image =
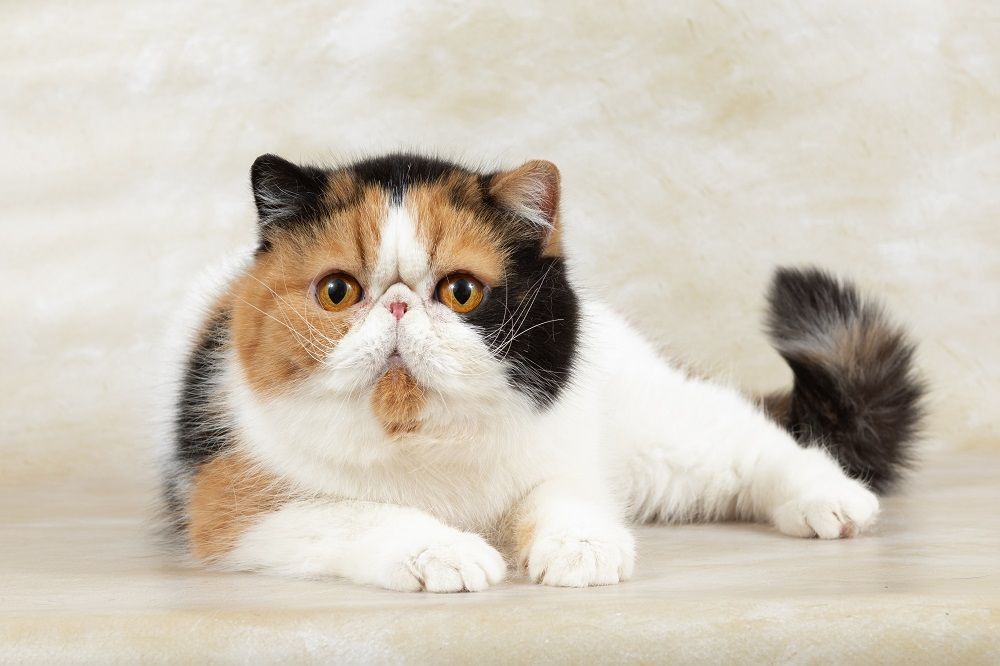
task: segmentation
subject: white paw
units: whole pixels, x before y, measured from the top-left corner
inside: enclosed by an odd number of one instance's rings
[[[539,534],[531,545],[527,558],[528,574],[532,581],[548,585],[570,587],[581,587],[616,584],[630,577],[634,569],[635,550],[634,539],[627,529],[619,526],[591,531],[572,530]]]
[[[456,530],[418,547],[412,549],[401,559],[390,564],[383,586],[391,589],[403,591],[457,592],[466,591],[480,591],[503,581],[508,567],[500,553],[475,534],[462,532]]]
[[[778,507],[774,513],[774,525],[782,532],[789,535],[803,537],[817,537],[825,539],[850,538],[865,530],[873,524],[879,511],[879,503],[877,497],[858,482],[844,479],[831,484],[804,491],[796,498]]]

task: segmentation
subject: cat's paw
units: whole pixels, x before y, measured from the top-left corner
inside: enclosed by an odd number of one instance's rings
[[[500,553],[476,534],[454,531],[411,550],[402,558],[390,564],[382,585],[393,590],[443,592],[480,591],[504,581],[508,567]]]
[[[778,530],[789,535],[801,537],[817,537],[825,539],[850,538],[867,529],[874,523],[879,511],[879,502],[875,495],[856,481],[844,479],[802,492],[799,496],[779,506],[774,512],[774,523]]]
[[[603,529],[587,531],[571,530],[542,533],[536,536],[527,555],[527,568],[530,579],[535,582],[547,585],[569,587],[581,587],[616,584],[630,577],[634,569],[635,549],[634,538],[628,530],[620,526],[611,526]]]

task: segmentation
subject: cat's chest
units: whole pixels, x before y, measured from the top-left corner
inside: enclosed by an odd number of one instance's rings
[[[363,468],[337,470],[339,496],[409,506],[421,509],[458,528],[479,531],[487,530],[537,483],[537,472],[509,460],[499,464],[455,465],[439,460],[401,459],[390,463]]]
[[[421,509],[457,527],[479,531],[488,530],[537,484],[589,460],[597,429],[593,421],[595,411],[566,401],[540,415],[526,408],[498,410],[487,405],[463,413],[468,417],[461,421],[442,419],[428,422],[423,430],[401,437],[388,435],[362,404],[287,399],[263,402],[246,400],[233,402],[244,440],[253,457],[306,493],[342,500],[358,500],[403,505]],[[431,413],[446,413],[444,407],[430,404]]]
[[[482,532],[487,531],[539,481],[542,468],[511,450],[501,456],[481,455],[477,458],[468,455],[468,449],[486,448],[487,443],[468,440],[462,442],[428,443],[428,450],[436,444],[435,450],[409,451],[375,462],[364,464],[345,464],[341,462],[320,466],[313,464],[308,474],[308,485],[315,491],[336,500],[347,499],[401,505],[421,509],[457,528]]]
[[[310,414],[271,411],[255,414],[252,429],[247,428],[244,437],[253,457],[306,493],[342,500],[360,500],[417,507],[461,529],[489,530],[493,523],[549,472],[553,464],[543,452],[531,430],[523,428],[510,429],[484,428],[425,436],[417,434],[401,438],[389,438],[362,419],[352,419],[341,412],[339,419],[319,422]]]

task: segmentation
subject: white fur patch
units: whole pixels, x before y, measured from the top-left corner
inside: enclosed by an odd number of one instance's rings
[[[402,282],[418,290],[427,287],[430,276],[429,254],[417,236],[416,223],[407,207],[403,205],[391,205],[381,229],[381,239],[372,280],[375,289],[382,291],[397,282]]]
[[[263,570],[287,575],[307,577],[338,575],[363,583],[403,591],[425,590],[435,592],[479,591],[502,581],[506,574],[506,565],[501,555],[479,536],[450,528],[426,514],[411,508],[366,502],[296,502],[266,516],[247,532],[226,559],[230,567]]]

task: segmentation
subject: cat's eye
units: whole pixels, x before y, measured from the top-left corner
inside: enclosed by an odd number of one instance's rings
[[[318,281],[316,287],[316,299],[320,306],[329,311],[338,311],[343,310],[355,304],[361,299],[362,289],[356,279],[344,273],[335,273],[327,276]]]
[[[455,274],[445,278],[437,285],[437,293],[439,300],[452,310],[460,314],[469,313],[481,304],[485,295],[486,289],[484,285],[473,276],[465,274]]]

